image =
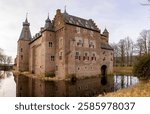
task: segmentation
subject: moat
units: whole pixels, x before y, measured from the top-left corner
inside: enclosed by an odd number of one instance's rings
[[[18,97],[22,96],[27,97],[70,97],[88,97],[97,96],[100,94],[111,92],[114,92],[120,89],[129,87],[139,82],[138,78],[133,76],[121,76],[117,75],[104,77],[100,78],[91,78],[74,81],[73,82],[69,81],[59,81],[61,80],[55,81],[45,81],[37,79],[30,78],[25,76],[19,76],[14,77],[12,72],[8,71],[0,71],[0,96],[3,97],[13,97],[18,96]]]

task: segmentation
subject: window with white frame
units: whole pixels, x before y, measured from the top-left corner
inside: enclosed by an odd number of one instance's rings
[[[63,52],[60,52],[59,55],[59,60],[62,60]]]
[[[76,59],[80,60],[80,52],[76,52],[75,56],[75,60]]]
[[[76,33],[79,34],[80,34],[80,27],[76,27]]]
[[[84,52],[83,60],[89,60],[89,53],[88,52]]]
[[[94,52],[93,51],[91,59],[92,61],[96,61],[96,53]]]
[[[95,42],[90,41],[89,46],[89,48],[95,48],[94,43]]]
[[[51,42],[49,42],[49,47],[53,47],[53,43]]]
[[[51,56],[51,61],[54,61],[55,59],[55,57],[53,56]]]
[[[77,41],[77,46],[83,46],[83,41],[81,39]]]

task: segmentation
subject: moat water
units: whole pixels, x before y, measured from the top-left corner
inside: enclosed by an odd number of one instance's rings
[[[59,97],[63,96],[64,97],[85,97],[96,96],[100,94],[111,92],[114,92],[120,89],[129,87],[139,82],[138,78],[133,76],[121,76],[117,75],[104,77],[100,78],[92,78],[80,80],[74,81],[76,82],[66,81],[44,81],[37,79],[30,78],[23,76],[14,77],[12,72],[8,71],[0,71],[0,96],[3,97],[14,97],[18,96],[18,97],[22,96],[27,97],[55,97],[53,96]]]

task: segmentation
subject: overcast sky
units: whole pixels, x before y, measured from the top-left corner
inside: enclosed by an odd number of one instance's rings
[[[0,0],[0,48],[4,49],[5,54],[15,57],[16,56],[17,46],[17,41],[20,35],[22,27],[22,23],[25,19],[26,18],[26,14],[28,11],[28,20],[30,23],[30,28],[32,36],[40,30],[40,27],[44,26],[48,13],[49,13],[51,19],[53,19],[55,14],[56,14],[56,9],[61,9],[62,13],[64,11],[64,7],[66,4],[67,8],[67,12],[72,15],[73,15],[87,19],[93,19],[100,29],[103,31],[105,27],[107,28],[110,33],[110,43],[117,42],[121,39],[126,38],[124,37],[129,36],[135,41],[138,37],[140,32],[144,29],[150,29],[150,7],[145,7],[140,5],[140,3],[144,3],[148,0]]]

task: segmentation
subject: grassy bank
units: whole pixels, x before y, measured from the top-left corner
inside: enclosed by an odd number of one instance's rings
[[[116,92],[107,93],[105,96],[108,97],[150,97],[150,80],[148,81],[141,81],[137,84],[128,88],[120,90],[119,90]],[[114,67],[114,74],[128,75],[132,75],[133,73],[132,74],[133,67]]]
[[[132,86],[132,87],[117,91],[117,92],[110,93],[106,94],[106,97],[150,97],[150,81],[146,82],[141,82],[136,85]]]
[[[133,67],[114,67],[114,74],[127,75],[132,75],[133,74],[132,69],[133,71]]]

